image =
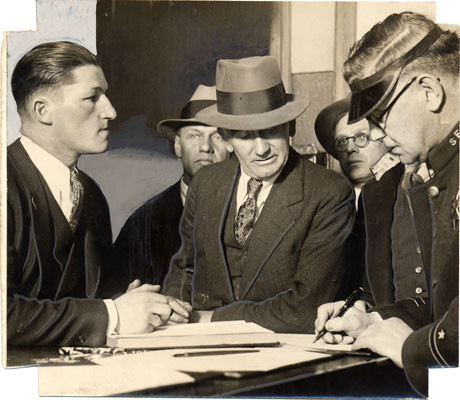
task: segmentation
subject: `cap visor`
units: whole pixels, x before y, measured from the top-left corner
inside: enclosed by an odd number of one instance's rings
[[[373,113],[375,109],[381,105],[389,96],[394,88],[399,77],[400,70],[385,78],[366,88],[359,90],[353,91],[351,97],[349,113],[348,124],[352,124],[357,122]]]

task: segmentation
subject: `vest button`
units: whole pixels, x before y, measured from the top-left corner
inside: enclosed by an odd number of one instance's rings
[[[417,254],[421,254],[421,249],[418,245],[416,249]]]
[[[418,274],[421,273],[422,269],[422,267],[418,266],[415,268],[415,272]]]
[[[77,338],[77,341],[81,344],[83,344],[86,340],[84,337],[80,336]]]
[[[421,294],[422,293],[422,289],[419,287],[418,286],[415,290],[416,294]]]
[[[244,250],[243,253],[243,258],[246,258],[247,256],[247,250]]]
[[[430,198],[436,198],[439,194],[439,189],[435,186],[430,186],[428,189],[428,194]]]

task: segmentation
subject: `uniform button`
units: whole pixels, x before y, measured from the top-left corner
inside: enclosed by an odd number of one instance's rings
[[[81,344],[83,344],[86,340],[84,337],[80,336],[77,338],[77,341]]]
[[[417,254],[421,254],[421,249],[418,245],[416,249]]]
[[[418,294],[422,293],[422,289],[419,287],[418,286],[415,290],[416,294]]]
[[[243,257],[246,258],[247,257],[247,253],[246,249],[243,253]]]
[[[422,269],[423,268],[419,266],[415,268],[415,272],[418,274],[421,273]]]
[[[438,196],[439,194],[439,189],[435,186],[430,186],[428,189],[428,193],[429,197],[434,198]]]

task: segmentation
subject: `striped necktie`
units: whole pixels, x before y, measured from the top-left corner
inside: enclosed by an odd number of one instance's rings
[[[70,195],[72,203],[72,207],[69,219],[69,224],[72,232],[75,232],[79,219],[81,211],[81,201],[83,194],[83,187],[78,177],[78,171],[75,167],[70,170],[71,193]]]

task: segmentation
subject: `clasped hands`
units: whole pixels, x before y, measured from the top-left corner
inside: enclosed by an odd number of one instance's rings
[[[363,301],[356,301],[353,306],[348,309],[342,317],[334,318],[333,317],[343,305],[344,301],[327,303],[320,306],[317,311],[317,318],[315,322],[315,330],[316,334],[325,327],[328,332],[322,337],[323,341],[331,344],[335,343],[352,344],[352,349],[356,350],[364,348],[368,348],[378,354],[389,357],[397,366],[402,367],[402,362],[401,357],[403,344],[406,339],[413,331],[405,322],[400,319],[395,317],[383,320],[379,314],[375,312],[367,312],[368,305]]]
[[[161,288],[159,285],[143,284],[137,279],[128,286],[128,290],[114,301],[118,314],[118,322],[116,330],[119,334],[144,333],[148,333],[169,322],[176,323],[188,323],[192,311],[192,307],[188,302],[182,301],[171,296],[166,296],[159,293]]]

